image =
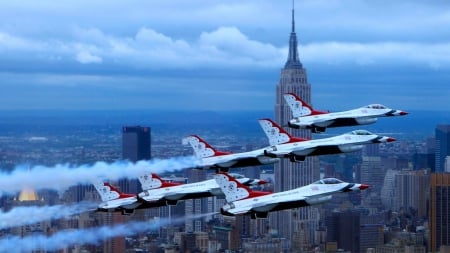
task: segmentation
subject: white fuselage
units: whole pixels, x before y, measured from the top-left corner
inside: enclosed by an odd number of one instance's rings
[[[112,211],[119,208],[126,209],[134,209],[141,205],[136,196],[132,196],[134,197],[121,198],[107,201],[100,203],[98,207],[99,209],[110,210]]]
[[[170,187],[151,189],[139,193],[139,197],[144,200],[148,202],[156,201],[165,199],[166,200],[178,200],[196,198],[212,196],[223,196],[223,193],[217,183],[214,179],[209,179],[211,180],[207,180],[195,183],[184,184]],[[248,178],[240,178],[236,180],[243,184],[251,180]]]
[[[297,142],[274,145],[267,149],[269,153],[282,157],[289,154],[293,154],[299,156],[330,154],[352,152],[357,151],[362,149],[364,144],[386,142],[391,139],[389,137],[381,136],[374,134],[369,134],[361,135],[348,133],[337,136],[326,138]],[[366,130],[361,132],[367,132]]]
[[[244,214],[254,212],[258,212],[265,213],[273,211],[299,207],[318,204],[328,201],[332,198],[332,194],[345,191],[359,190],[360,184],[352,184],[343,182],[343,183],[327,185],[328,184],[312,184],[291,190],[282,192],[276,193],[245,199],[239,200],[226,204],[222,209],[226,212],[232,215]]]
[[[200,159],[200,167],[215,167],[226,168],[241,167],[262,165],[271,164],[278,162],[280,160],[277,158],[273,158],[264,156],[264,149],[258,149],[256,150],[239,153],[201,158]]]
[[[399,110],[395,110],[387,108],[377,108],[379,109],[372,108],[362,107],[360,108],[346,111],[304,116],[293,118],[295,119],[290,120],[290,125],[297,126],[301,128],[309,128],[318,127],[325,128],[330,127],[351,126],[371,124],[376,122],[378,117],[394,116],[407,114],[404,112]]]

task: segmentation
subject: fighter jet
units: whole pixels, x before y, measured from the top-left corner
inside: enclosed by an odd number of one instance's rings
[[[292,128],[310,129],[314,133],[318,133],[325,132],[326,128],[333,127],[352,126],[370,124],[375,123],[379,117],[401,116],[409,114],[407,112],[400,110],[396,110],[388,108],[386,106],[379,104],[372,104],[356,109],[339,112],[331,112],[315,110],[308,104],[302,100],[294,93],[288,93],[283,95],[286,102],[289,106],[292,112],[293,118],[288,122],[288,126]]]
[[[163,188],[159,188],[147,189],[138,194],[138,198],[149,203],[160,202],[164,202],[168,205],[176,205],[179,200],[191,199],[215,196],[223,196],[223,193],[214,179],[212,179],[194,183],[183,184],[175,186]],[[242,184],[248,186],[255,186],[267,183],[266,181],[257,179],[251,179],[235,173],[229,175]],[[153,173],[151,178],[155,181],[158,180],[163,184],[167,182]],[[148,178],[146,180],[141,177],[139,179],[143,188],[147,184],[147,180],[152,180]]]
[[[264,150],[264,155],[275,158],[290,158],[291,162],[305,161],[306,156],[311,156],[354,152],[360,150],[367,144],[392,142],[396,140],[392,137],[377,135],[365,130],[357,130],[344,134],[333,137],[309,140],[301,139],[293,137],[277,124],[273,121],[269,119],[260,119],[259,122],[262,128],[269,139],[270,146]]]
[[[252,166],[271,164],[278,162],[280,159],[276,158],[268,157],[264,155],[264,149],[259,149],[251,151],[239,153],[233,153],[229,152],[219,151],[214,148],[205,141],[196,135],[191,135],[183,139],[183,145],[190,144],[194,151],[194,155],[199,159],[199,168],[211,168],[216,169],[222,171],[226,171],[230,168]]]
[[[108,183],[105,183],[101,181],[98,181],[93,184],[100,196],[102,201],[99,205],[96,211],[103,212],[120,212],[124,215],[130,215],[134,213],[135,209],[151,208],[165,206],[167,202],[163,201],[156,201],[149,204],[138,200],[137,194],[122,193],[119,190]],[[147,187],[152,188],[163,188],[177,185],[179,184],[160,184],[152,183],[154,184]]]
[[[333,194],[343,192],[366,190],[369,186],[364,184],[348,183],[342,181],[335,178],[326,178],[315,182],[309,185],[297,188],[292,190],[275,193],[267,192],[257,192],[252,190],[239,182],[232,177],[225,173],[221,172],[215,175],[215,179],[226,196],[227,203],[221,208],[221,214],[226,216],[245,215],[250,215],[252,219],[261,218],[267,218],[269,212],[320,204],[330,200]]]

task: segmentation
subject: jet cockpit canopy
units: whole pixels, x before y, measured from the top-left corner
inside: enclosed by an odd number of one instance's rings
[[[369,104],[371,105],[367,105],[366,108],[371,109],[388,109],[387,107],[381,104]]]
[[[325,178],[320,180],[319,180],[313,183],[314,184],[337,184],[342,183],[344,182],[340,180],[335,178]]]
[[[230,176],[236,179],[240,179],[245,178],[242,174],[234,173],[228,173]]]
[[[374,134],[366,130],[355,130],[350,132],[347,134],[356,135],[374,135]]]

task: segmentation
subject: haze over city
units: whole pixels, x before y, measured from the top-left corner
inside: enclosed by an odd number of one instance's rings
[[[362,0],[248,1],[160,1],[108,2],[103,0],[54,2],[46,0],[37,2],[0,2],[0,252],[153,252],[157,253],[274,252],[418,253],[450,251],[450,229],[448,203],[450,199],[450,108],[448,104],[450,71],[450,4],[445,1],[366,1]]]

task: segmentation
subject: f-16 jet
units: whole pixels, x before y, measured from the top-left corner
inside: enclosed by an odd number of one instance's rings
[[[183,145],[189,144],[193,148],[195,157],[199,159],[199,167],[204,168],[211,168],[219,170],[224,171],[228,170],[230,168],[252,166],[271,164],[275,163],[279,161],[279,159],[275,157],[269,157],[264,155],[264,149],[259,149],[251,151],[238,153],[233,153],[229,152],[219,151],[214,148],[205,141],[196,135],[190,135],[190,136],[183,138]]]
[[[179,200],[191,199],[215,196],[223,196],[223,193],[219,186],[214,179],[198,182],[185,184],[163,188],[157,188],[147,189],[137,195],[141,199],[150,204],[156,202],[164,202],[168,205],[176,205]],[[230,173],[230,176],[242,184],[248,186],[255,186],[267,183],[266,181],[257,179],[251,179],[235,173]],[[139,179],[144,190],[148,180],[159,181],[164,185],[165,181],[153,173],[151,179],[140,177]]]
[[[221,214],[227,216],[244,215],[249,214],[252,219],[261,218],[267,218],[269,212],[320,204],[330,200],[333,194],[343,192],[358,191],[366,189],[370,186],[364,184],[348,183],[339,180],[335,178],[326,178],[315,182],[309,185],[297,188],[292,190],[275,193],[267,192],[261,192],[253,191],[230,176],[225,173],[221,172],[215,175],[215,179],[220,186],[226,197],[227,203],[221,209]]]
[[[289,106],[292,112],[293,118],[288,123],[288,127],[299,129],[310,129],[314,133],[325,132],[326,128],[348,126],[365,125],[375,123],[379,117],[386,117],[407,115],[408,113],[404,111],[391,109],[381,104],[372,104],[356,109],[339,112],[329,112],[316,110],[311,106],[302,100],[294,93],[288,93],[283,95],[286,102]]]
[[[134,213],[135,209],[139,209],[159,207],[167,205],[165,201],[160,201],[152,202],[151,204],[143,202],[138,199],[137,194],[123,193],[108,183],[99,181],[94,183],[93,183],[95,188],[101,197],[102,203],[100,203],[96,211],[105,212],[120,212],[124,215],[130,215]],[[155,179],[153,182],[148,182],[149,185],[146,187],[153,188],[164,188],[179,185],[176,183],[170,183],[158,184]]]
[[[352,152],[359,151],[367,144],[392,142],[396,140],[392,137],[377,135],[365,130],[357,130],[337,136],[326,138],[307,140],[293,137],[277,124],[273,121],[269,119],[260,119],[259,122],[268,139],[271,146],[264,150],[264,155],[275,158],[290,158],[291,162],[305,161],[306,156],[311,156],[333,154]]]

